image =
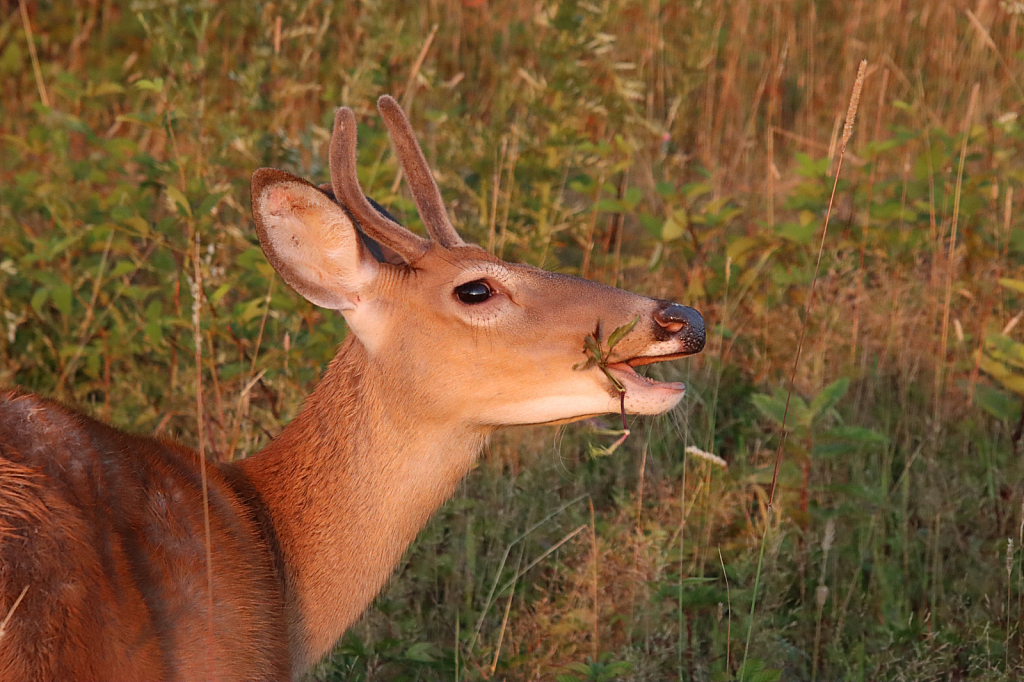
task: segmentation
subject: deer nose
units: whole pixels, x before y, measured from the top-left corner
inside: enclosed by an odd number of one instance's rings
[[[702,315],[696,310],[690,307],[674,303],[671,303],[664,308],[655,312],[654,318],[658,325],[673,335],[679,337],[684,343],[686,351],[690,353],[696,353],[703,349],[705,342],[705,324]]]

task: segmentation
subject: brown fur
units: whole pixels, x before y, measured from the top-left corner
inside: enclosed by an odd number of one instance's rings
[[[0,618],[6,616],[26,585],[27,591],[11,618],[0,645],[0,680],[265,678],[283,679],[292,674],[284,638],[281,579],[261,526],[258,504],[238,472],[209,467],[211,530],[215,553],[213,641],[206,641],[211,617],[206,607],[207,582],[198,454],[173,443],[125,434],[45,399],[14,392],[0,393],[0,477]]]

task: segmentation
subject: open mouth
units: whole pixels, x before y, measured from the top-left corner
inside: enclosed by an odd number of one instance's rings
[[[663,391],[673,394],[682,394],[685,390],[685,385],[681,382],[661,382],[641,375],[635,371],[634,367],[684,356],[684,354],[679,355],[641,358],[636,358],[626,361],[607,365],[608,370],[622,385],[626,390],[627,395],[633,390],[646,391]]]
[[[616,366],[627,366],[633,368],[641,366],[663,362],[690,356],[700,352],[699,350],[696,351],[687,351],[665,355],[651,356],[642,356],[633,358],[616,363],[609,364],[609,367]]]

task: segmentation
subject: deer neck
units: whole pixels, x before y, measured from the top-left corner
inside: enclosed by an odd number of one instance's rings
[[[297,675],[326,654],[378,593],[406,549],[436,509],[447,500],[471,466],[489,433],[437,418],[430,401],[370,358],[362,345],[351,335],[298,415],[264,450],[240,463],[245,473],[261,496],[273,524],[285,568],[286,604],[293,672]]]

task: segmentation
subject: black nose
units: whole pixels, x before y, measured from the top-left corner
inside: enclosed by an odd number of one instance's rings
[[[693,308],[675,303],[671,303],[664,308],[655,312],[654,317],[659,326],[683,341],[685,351],[689,353],[696,353],[703,349],[705,342],[705,327],[704,320],[701,314]]]

